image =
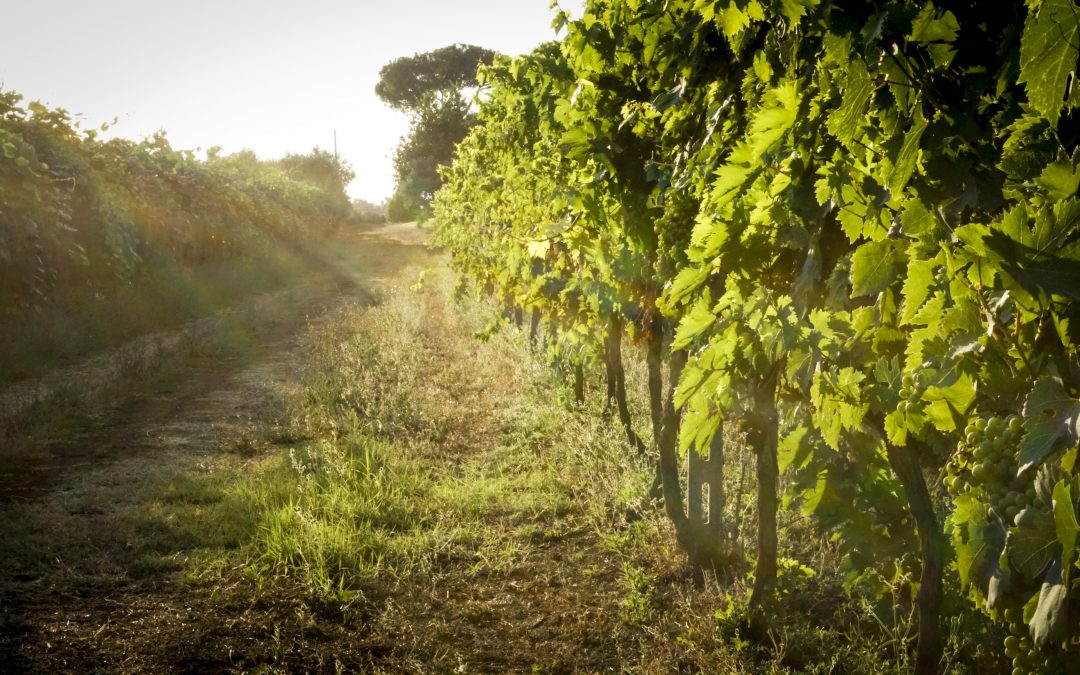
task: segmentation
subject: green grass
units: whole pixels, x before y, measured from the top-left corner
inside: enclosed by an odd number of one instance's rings
[[[480,301],[449,302],[449,274],[434,269],[419,286],[412,270],[373,308],[351,307],[311,329],[309,361],[295,396],[263,439],[241,437],[220,465],[203,474],[179,476],[158,487],[136,538],[135,565],[145,575],[179,566],[192,576],[234,590],[239,577],[267,602],[293,588],[321,615],[364,617],[363,630],[394,646],[380,663],[389,670],[451,670],[470,663],[482,670],[599,670],[776,673],[893,673],[907,668],[909,622],[881,623],[864,599],[843,592],[836,551],[795,512],[784,517],[782,536],[792,557],[783,561],[779,594],[767,627],[752,625],[744,583],[693,572],[676,547],[669,523],[647,498],[652,472],[632,459],[621,433],[593,407],[570,407],[540,354],[530,354],[523,333],[507,327],[481,343],[472,336],[487,324],[491,310]],[[960,622],[948,628],[950,668],[955,672],[976,672],[971,655],[982,644]],[[732,437],[729,495],[753,490],[739,480],[743,463],[752,461]],[[631,368],[631,383],[641,398],[643,373]]]

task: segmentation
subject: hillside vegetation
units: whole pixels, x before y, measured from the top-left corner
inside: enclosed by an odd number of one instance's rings
[[[260,161],[251,151],[224,156],[212,148],[204,161],[191,152],[173,149],[163,133],[138,142],[122,139],[101,140],[100,129],[86,129],[66,111],[34,102],[24,106],[17,92],[0,92],[0,329],[8,339],[0,343],[0,383],[31,375],[61,359],[79,356],[138,334],[198,316],[251,293],[281,285],[303,262],[304,250],[354,217],[343,187],[354,177],[350,169],[323,151],[289,156],[277,161]]]

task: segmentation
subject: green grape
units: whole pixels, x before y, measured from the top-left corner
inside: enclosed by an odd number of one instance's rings
[[[915,382],[915,378],[910,374],[906,374],[901,378],[902,385],[906,388],[910,388]]]
[[[972,469],[972,474],[973,478],[980,483],[984,483],[990,476],[990,470],[988,465],[980,462]]]
[[[1014,466],[1012,458],[1007,455],[1000,457],[997,463],[998,469],[1002,476],[1007,476],[1013,473]]]
[[[1014,414],[1009,417],[1007,421],[1007,426],[1009,430],[1015,433],[1022,431],[1024,422],[1022,417]]]
[[[977,418],[974,423],[975,427],[976,427],[977,431],[983,431],[987,428],[987,423],[985,419],[981,418]]]

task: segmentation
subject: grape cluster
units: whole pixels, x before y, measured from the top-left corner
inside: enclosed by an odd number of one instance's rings
[[[927,383],[922,379],[921,372],[914,375],[910,374],[905,374],[901,379],[902,386],[899,393],[901,399],[897,408],[899,412],[906,414],[912,407],[916,405],[927,388]]]
[[[1012,415],[1005,419],[994,415],[987,419],[977,418],[964,429],[965,437],[947,463],[943,482],[953,496],[979,489],[986,500],[1007,523],[1012,523],[1018,514],[1035,500],[1035,492],[1031,475],[1017,476],[1017,458],[1016,447],[1023,433],[1023,419],[1017,415]]]
[[[1007,658],[1011,659],[1013,667],[1012,675],[1024,675],[1045,671],[1047,664],[1047,656],[1036,648],[1028,633],[1028,626],[1024,623],[1022,610],[1014,607],[1005,611],[1004,617],[1010,634],[1004,639],[1004,652]]]

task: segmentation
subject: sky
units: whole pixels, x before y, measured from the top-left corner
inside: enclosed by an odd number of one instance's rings
[[[392,150],[409,127],[406,116],[387,107],[373,94],[380,68],[388,61],[456,43],[469,43],[516,55],[555,37],[548,0],[2,0],[7,30],[0,44],[0,87],[81,115],[86,129],[119,118],[109,135],[138,139],[165,129],[174,148],[192,150],[220,145],[226,153],[249,148],[267,160],[320,147],[332,151],[336,129],[338,154],[353,165],[358,177],[348,189],[351,196],[381,203],[393,190]],[[561,0],[561,7],[578,14],[584,0]]]

